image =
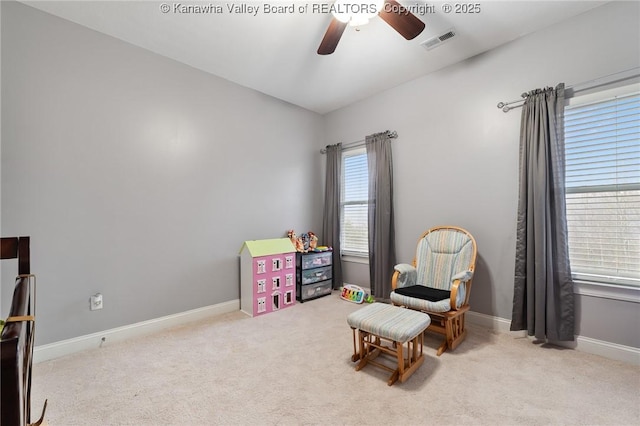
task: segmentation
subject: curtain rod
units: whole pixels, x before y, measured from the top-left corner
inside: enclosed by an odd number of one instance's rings
[[[572,95],[581,91],[594,88],[605,84],[609,84],[629,79],[640,76],[640,67],[635,67],[626,70],[617,72],[583,82],[572,85],[566,87],[565,90],[572,90]],[[496,107],[499,108],[505,113],[509,112],[512,109],[518,108],[523,106],[528,94],[526,92],[521,94],[521,99],[508,102],[499,102]],[[576,87],[590,84],[600,82],[600,84],[594,84],[591,86],[583,88],[579,90],[575,90]],[[509,106],[509,105],[522,102],[520,105]],[[611,78],[621,76],[618,78]],[[606,81],[601,81],[606,79]],[[629,75],[622,75],[627,74]]]
[[[357,147],[357,146],[364,145],[365,139],[362,139],[357,141],[343,144],[342,150],[343,149]],[[397,131],[390,131],[388,130],[384,133],[388,133],[387,134],[390,139],[394,139],[398,137]],[[320,150],[321,155],[322,154],[326,154],[326,148],[324,148]]]

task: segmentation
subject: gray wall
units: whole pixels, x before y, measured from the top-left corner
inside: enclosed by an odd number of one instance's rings
[[[498,102],[518,99],[522,92],[558,83],[575,84],[640,65],[639,3],[616,1],[453,66],[326,115],[327,142],[359,140],[368,134],[387,129],[398,131],[399,137],[393,144],[396,227],[399,262],[411,262],[419,234],[435,224],[455,224],[467,229],[477,238],[479,257],[471,298],[472,310],[510,320],[513,284],[518,172],[518,150],[520,109],[505,114],[495,107]],[[578,328],[580,335],[640,348],[640,334],[637,329],[640,318],[637,304],[578,295]],[[362,265],[345,262],[345,281],[365,285],[368,278]],[[455,49],[457,41],[453,40],[440,48]]]
[[[287,229],[320,231],[322,198],[315,177],[321,174],[322,160],[318,152],[323,143],[323,117],[18,3],[2,1],[2,235],[31,235],[33,272],[38,276],[38,323],[37,344],[44,344],[239,298],[239,250],[244,240],[286,236]],[[16,268],[5,265],[2,272],[2,313],[8,310]],[[89,296],[99,290],[104,296],[104,310],[89,312]]]

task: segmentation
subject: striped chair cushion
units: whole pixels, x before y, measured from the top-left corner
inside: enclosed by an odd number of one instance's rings
[[[429,326],[431,321],[428,315],[420,312],[381,303],[374,303],[349,314],[347,318],[347,322],[351,328],[362,330],[387,339],[402,343],[409,341],[425,330]]]
[[[430,233],[419,242],[416,255],[417,284],[444,290],[451,290],[452,276],[457,273],[467,270],[473,253],[473,247],[472,240],[464,233],[452,230],[442,229]]]

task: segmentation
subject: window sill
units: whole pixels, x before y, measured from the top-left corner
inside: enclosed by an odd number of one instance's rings
[[[636,303],[640,303],[640,287],[634,287],[602,283],[574,280],[574,294],[623,301]]]
[[[365,264],[369,264],[369,261],[368,256],[362,255],[345,254],[341,256],[342,261],[345,262],[356,263]]]

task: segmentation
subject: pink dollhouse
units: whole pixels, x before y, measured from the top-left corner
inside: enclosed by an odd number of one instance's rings
[[[295,271],[295,248],[288,238],[255,240],[245,241],[240,251],[241,271],[241,310],[251,316],[262,315],[289,307],[295,304],[296,297],[295,292],[296,288]]]

